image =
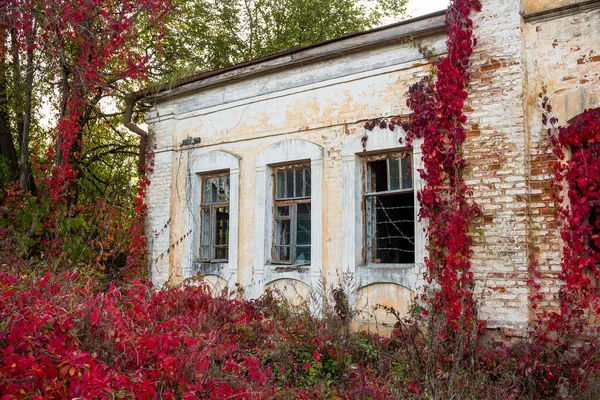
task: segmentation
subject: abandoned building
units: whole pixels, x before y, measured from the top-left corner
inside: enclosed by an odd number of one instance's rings
[[[402,128],[365,130],[364,123],[378,118],[401,119],[410,113],[406,103],[408,87],[432,71],[419,49],[425,47],[438,56],[445,53],[444,11],[191,77],[174,86],[155,87],[136,94],[139,100],[152,105],[147,117],[154,160],[147,197],[148,208],[147,231],[151,276],[156,285],[176,284],[198,274],[215,288],[240,287],[248,298],[257,298],[268,288],[277,288],[294,301],[308,297],[311,290],[323,290],[323,286],[349,285],[361,314],[356,319],[385,321],[387,316],[371,307],[381,303],[406,312],[414,294],[422,287],[423,259],[426,254],[426,242],[416,194],[422,184],[416,171],[422,163],[418,141],[410,148],[405,147]],[[483,10],[474,16],[474,33],[478,40],[473,54],[467,111],[468,137],[465,148],[469,171],[468,182],[484,214],[475,227],[472,263],[481,318],[510,334],[527,326],[531,318],[526,281],[528,258],[536,258],[544,275],[542,292],[558,293],[561,243],[550,196],[551,161],[537,96],[545,91],[562,125],[585,110],[600,107],[600,1],[556,0],[482,0]]]

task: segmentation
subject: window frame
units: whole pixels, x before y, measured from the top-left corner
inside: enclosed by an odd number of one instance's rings
[[[206,263],[227,263],[229,260],[229,244],[230,228],[231,179],[229,171],[200,174],[200,185],[201,189],[200,198],[199,239],[199,251],[197,260]],[[205,179],[220,178],[226,176],[229,187],[229,194],[227,202],[214,202],[205,203]],[[227,208],[228,212],[227,237],[227,244],[223,245],[218,245],[214,244],[216,232],[216,214],[218,208]],[[209,214],[210,227],[209,238],[209,245],[203,244],[203,216],[204,210],[208,210]],[[227,248],[227,258],[217,258],[217,248]],[[208,245],[209,258],[203,257],[203,247]]]
[[[254,258],[255,262],[250,277],[251,281],[247,292],[250,298],[256,298],[264,293],[264,288],[281,279],[290,279],[302,282],[309,287],[317,287],[322,281],[323,237],[323,209],[324,205],[323,184],[323,164],[324,150],[322,146],[305,139],[286,139],[268,145],[257,155],[255,167],[256,181],[256,206],[254,224],[255,230],[254,245]],[[272,169],[281,166],[302,163],[310,163],[311,169],[311,265],[296,266],[285,264],[273,264],[271,257],[271,251],[273,238],[273,203],[274,199]]]
[[[414,139],[411,146],[407,146],[406,133],[397,125],[394,130],[376,127],[371,131],[363,130],[363,135],[358,134],[346,137],[342,145],[342,233],[341,273],[348,276],[354,276],[356,290],[373,284],[390,283],[406,287],[416,293],[420,293],[425,284],[423,273],[426,269],[425,263],[427,240],[425,232],[428,220],[419,220],[418,215],[420,206],[417,197],[423,186],[423,181],[417,172],[424,167],[423,164],[421,147],[423,140],[419,138]],[[415,262],[411,264],[387,264],[367,263],[365,255],[364,234],[365,235],[363,202],[364,184],[363,157],[404,152],[408,151],[412,153],[411,165],[413,172],[415,235]]]
[[[297,208],[298,204],[309,204],[309,216],[312,216],[312,208],[310,208],[312,196],[312,187],[310,195],[306,196],[306,184],[302,185],[303,196],[298,197],[295,192],[293,197],[278,198],[277,193],[277,173],[284,171],[308,170],[312,176],[311,163],[301,163],[272,167],[273,191],[273,208],[272,215],[273,219],[271,255],[271,263],[275,264],[299,266],[303,266],[312,264],[310,258],[303,263],[296,262],[298,244],[296,243],[297,237]],[[277,221],[290,220],[290,241],[288,246],[279,245],[276,243],[277,231]],[[289,247],[289,261],[277,259],[275,255],[277,248]],[[284,207],[289,206],[289,214],[286,216],[278,216],[277,211],[278,207]],[[299,247],[308,247],[312,249],[312,240],[309,246],[302,245]],[[296,187],[296,176],[294,173],[294,191]],[[304,182],[306,182],[304,171],[303,176]],[[286,178],[286,190],[287,188],[287,176]]]
[[[238,284],[239,234],[240,161],[241,157],[231,152],[220,150],[212,150],[204,148],[195,148],[189,156],[188,173],[185,185],[186,200],[185,205],[185,222],[186,232],[182,240],[184,244],[184,249],[181,260],[184,279],[198,276],[213,275],[225,280],[230,288]],[[228,262],[204,262],[200,260],[200,211],[202,188],[202,176],[228,172],[230,180],[229,201],[229,233]]]
[[[416,261],[416,255],[417,247],[416,243],[417,221],[416,214],[414,169],[412,165],[413,153],[409,148],[401,151],[396,150],[375,154],[370,154],[361,156],[362,177],[362,192],[361,196],[363,227],[363,243],[364,265],[404,265],[413,266]],[[413,226],[414,236],[412,237],[413,253],[414,262],[404,263],[392,263],[376,262],[377,240],[376,230],[372,231],[374,229],[372,220],[377,216],[372,216],[370,222],[369,220],[367,199],[382,196],[390,196],[409,193],[413,195]],[[386,172],[387,190],[383,191],[369,190],[370,179],[373,179],[374,174],[370,169],[369,163],[386,160]],[[398,159],[399,184],[400,188],[390,190],[390,159]],[[408,159],[408,166],[411,175],[410,184],[411,188],[402,188],[403,184],[402,178],[403,170],[401,159]],[[370,185],[372,190],[373,184]]]

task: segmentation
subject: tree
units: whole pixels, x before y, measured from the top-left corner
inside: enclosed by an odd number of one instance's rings
[[[35,182],[46,175],[56,192],[68,193],[69,203],[101,197],[124,190],[130,186],[130,170],[135,167],[136,138],[122,128],[121,100],[123,93],[139,88],[149,72],[152,82],[166,81],[182,75],[223,67],[279,51],[308,45],[375,26],[386,15],[397,17],[404,14],[406,0],[340,0],[174,0],[174,4],[156,0],[132,1],[85,0],[76,2],[65,0],[8,0],[0,4],[0,156],[0,163],[9,180],[17,180],[24,189],[35,192]],[[34,171],[32,151],[42,170]],[[50,100],[43,106],[42,99]]]
[[[132,1],[85,0],[76,2],[65,0],[8,0],[0,4],[0,155],[10,180],[17,180],[25,190],[36,191],[31,151],[34,151],[51,177],[51,186],[67,194],[70,203],[76,202],[83,188],[85,197],[105,196],[116,175],[121,176],[121,188],[129,183],[123,172],[134,165],[135,138],[123,130],[120,108],[106,112],[106,104],[119,105],[122,94],[139,87],[152,67],[151,81],[158,82],[201,71],[219,68],[287,49],[300,47],[369,28],[379,23],[384,15],[403,16],[406,0],[370,0],[360,3],[355,0],[174,0],[173,8],[168,2],[154,0]],[[54,126],[49,131],[47,122],[49,109]],[[43,98],[51,99],[50,104],[42,107]],[[32,136],[35,142],[31,150]]]
[[[105,0],[70,1],[66,0],[11,0],[0,3],[0,141],[2,154],[13,178],[18,174],[22,189],[33,191],[34,187],[30,150],[32,130],[42,118],[39,100],[44,96],[52,96],[56,124],[42,140],[52,140],[51,153],[46,156],[53,159],[53,166],[46,165],[50,173],[49,185],[55,196],[65,194],[71,203],[77,196],[77,181],[82,152],[86,131],[102,121],[101,99],[130,90],[132,81],[143,80],[147,75],[150,60],[140,41],[141,37],[156,44],[156,39],[162,35],[160,28],[170,6],[169,2],[154,0],[124,0],[117,2]]]
[[[167,80],[203,71],[216,69],[275,53],[282,50],[298,48],[374,27],[386,16],[398,19],[405,16],[407,0],[370,0],[366,1],[346,0],[174,0],[180,14],[173,14],[167,23],[169,34],[164,38],[162,62],[157,65],[154,78],[158,80]]]

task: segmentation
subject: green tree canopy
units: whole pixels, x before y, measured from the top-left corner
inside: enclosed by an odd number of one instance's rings
[[[90,0],[74,3],[55,0],[51,3],[34,0],[21,1],[11,0],[1,6],[0,32],[0,176],[9,181],[19,180],[24,189],[33,191],[42,172],[33,169],[33,156],[46,162],[46,172],[61,165],[64,141],[60,133],[55,142],[50,138],[66,126],[74,130],[74,137],[68,156],[76,173],[73,202],[92,202],[98,198],[124,198],[117,193],[131,192],[131,173],[135,168],[136,142],[140,139],[122,127],[123,94],[149,84],[141,79],[146,74],[130,67],[151,62],[150,83],[170,81],[197,72],[216,69],[285,50],[309,45],[381,25],[383,20],[394,20],[404,16],[406,0],[174,0],[169,15],[164,18],[165,2],[100,1]],[[69,122],[69,108],[74,100],[80,102],[75,120]],[[52,146],[55,159],[41,159]],[[128,26],[127,36],[114,27]]]
[[[257,58],[284,50],[299,48],[381,25],[383,20],[399,20],[405,16],[407,0],[185,0],[174,0],[179,12],[172,15],[168,25],[168,33],[163,44],[162,63],[158,66],[156,79],[162,81],[204,71],[216,69]]]

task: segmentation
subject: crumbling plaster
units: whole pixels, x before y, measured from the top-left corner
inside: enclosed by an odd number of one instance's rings
[[[235,275],[246,296],[257,297],[268,286],[297,299],[334,284],[356,289],[354,300],[365,316],[373,313],[372,305],[385,304],[404,311],[420,285],[419,265],[426,252],[417,255],[417,266],[412,271],[365,267],[362,255],[359,160],[365,121],[382,117],[402,117],[409,113],[406,102],[408,87],[429,73],[431,68],[415,45],[424,44],[438,56],[445,51],[445,35],[439,32],[441,14],[415,22],[419,29],[426,29],[426,23],[438,28],[416,38],[389,39],[396,26],[375,33],[386,40],[356,48],[357,43],[367,43],[359,36],[324,45],[328,49],[327,58],[319,46],[196,82],[149,97],[155,103],[147,118],[151,131],[156,164],[148,194],[149,214],[147,223],[152,277],[157,284],[181,282],[190,275],[189,220],[186,210],[190,179],[194,180],[194,160],[204,153],[225,152],[239,160],[239,182],[237,266],[230,262],[230,277],[212,274],[208,278],[216,287]],[[532,318],[528,297],[528,266],[532,256],[539,261],[544,276],[545,307],[555,306],[558,281],[560,242],[550,196],[551,163],[538,106],[538,94],[545,89],[562,125],[586,108],[599,107],[600,67],[600,7],[589,1],[547,0],[483,0],[483,11],[474,16],[474,34],[479,40],[472,57],[470,96],[465,108],[467,115],[465,154],[468,162],[467,184],[473,189],[473,198],[483,211],[475,226],[472,263],[481,318],[488,320],[489,326],[518,331],[524,329]],[[270,164],[294,159],[293,155],[283,159],[260,159],[272,149],[283,146],[292,154],[295,144],[305,143],[319,153],[319,157],[301,155],[320,171],[322,190],[314,194],[321,228],[311,239],[320,252],[308,271],[266,270],[269,224],[268,184]],[[396,150],[404,146],[393,139],[403,136],[398,127],[396,132],[371,131],[366,151]],[[200,144],[182,146],[183,139],[201,138]],[[413,161],[419,164],[418,143]],[[377,320],[385,319],[380,309]]]
[[[234,155],[239,159],[238,250],[237,279],[247,296],[255,297],[263,293],[265,287],[294,288],[293,292],[306,294],[309,287],[322,290],[324,281],[326,286],[342,284],[342,247],[344,218],[348,218],[343,209],[342,145],[346,142],[359,143],[365,121],[378,117],[394,117],[408,114],[405,99],[409,85],[426,75],[430,67],[409,39],[356,54],[315,63],[292,70],[282,70],[217,87],[157,104],[149,115],[148,121],[154,133],[154,149],[156,160],[170,157],[170,244],[179,243],[169,253],[169,263],[153,264],[153,277],[160,283],[168,281],[174,285],[191,275],[190,258],[193,235],[185,236],[192,230],[190,212],[186,202],[194,188],[188,182],[195,182],[194,174],[205,171],[194,166],[198,157],[218,151]],[[276,268],[266,265],[272,219],[269,212],[270,180],[269,165],[304,159],[312,160],[313,186],[312,210],[313,216],[313,260],[307,274],[295,271],[276,272]],[[439,34],[422,40],[438,54],[444,47],[444,36]],[[358,298],[384,296],[396,291],[379,288],[366,291]],[[181,141],[187,138],[201,137],[201,144],[181,147]],[[362,278],[369,283],[384,283],[395,286],[382,270],[382,280]],[[414,289],[416,273],[403,282],[411,293]],[[151,194],[148,200],[152,205],[153,217],[160,211]],[[369,298],[362,303],[375,304],[393,299]],[[159,138],[157,132],[170,132],[170,141]],[[390,141],[390,151],[399,148],[397,138]],[[305,155],[301,151],[303,145],[313,149]],[[397,136],[399,132],[389,132],[388,137]],[[230,273],[222,279],[229,280],[234,274]],[[170,265],[168,277],[163,272]],[[215,165],[215,170],[224,168],[220,165]],[[321,179],[322,189],[317,188]]]

